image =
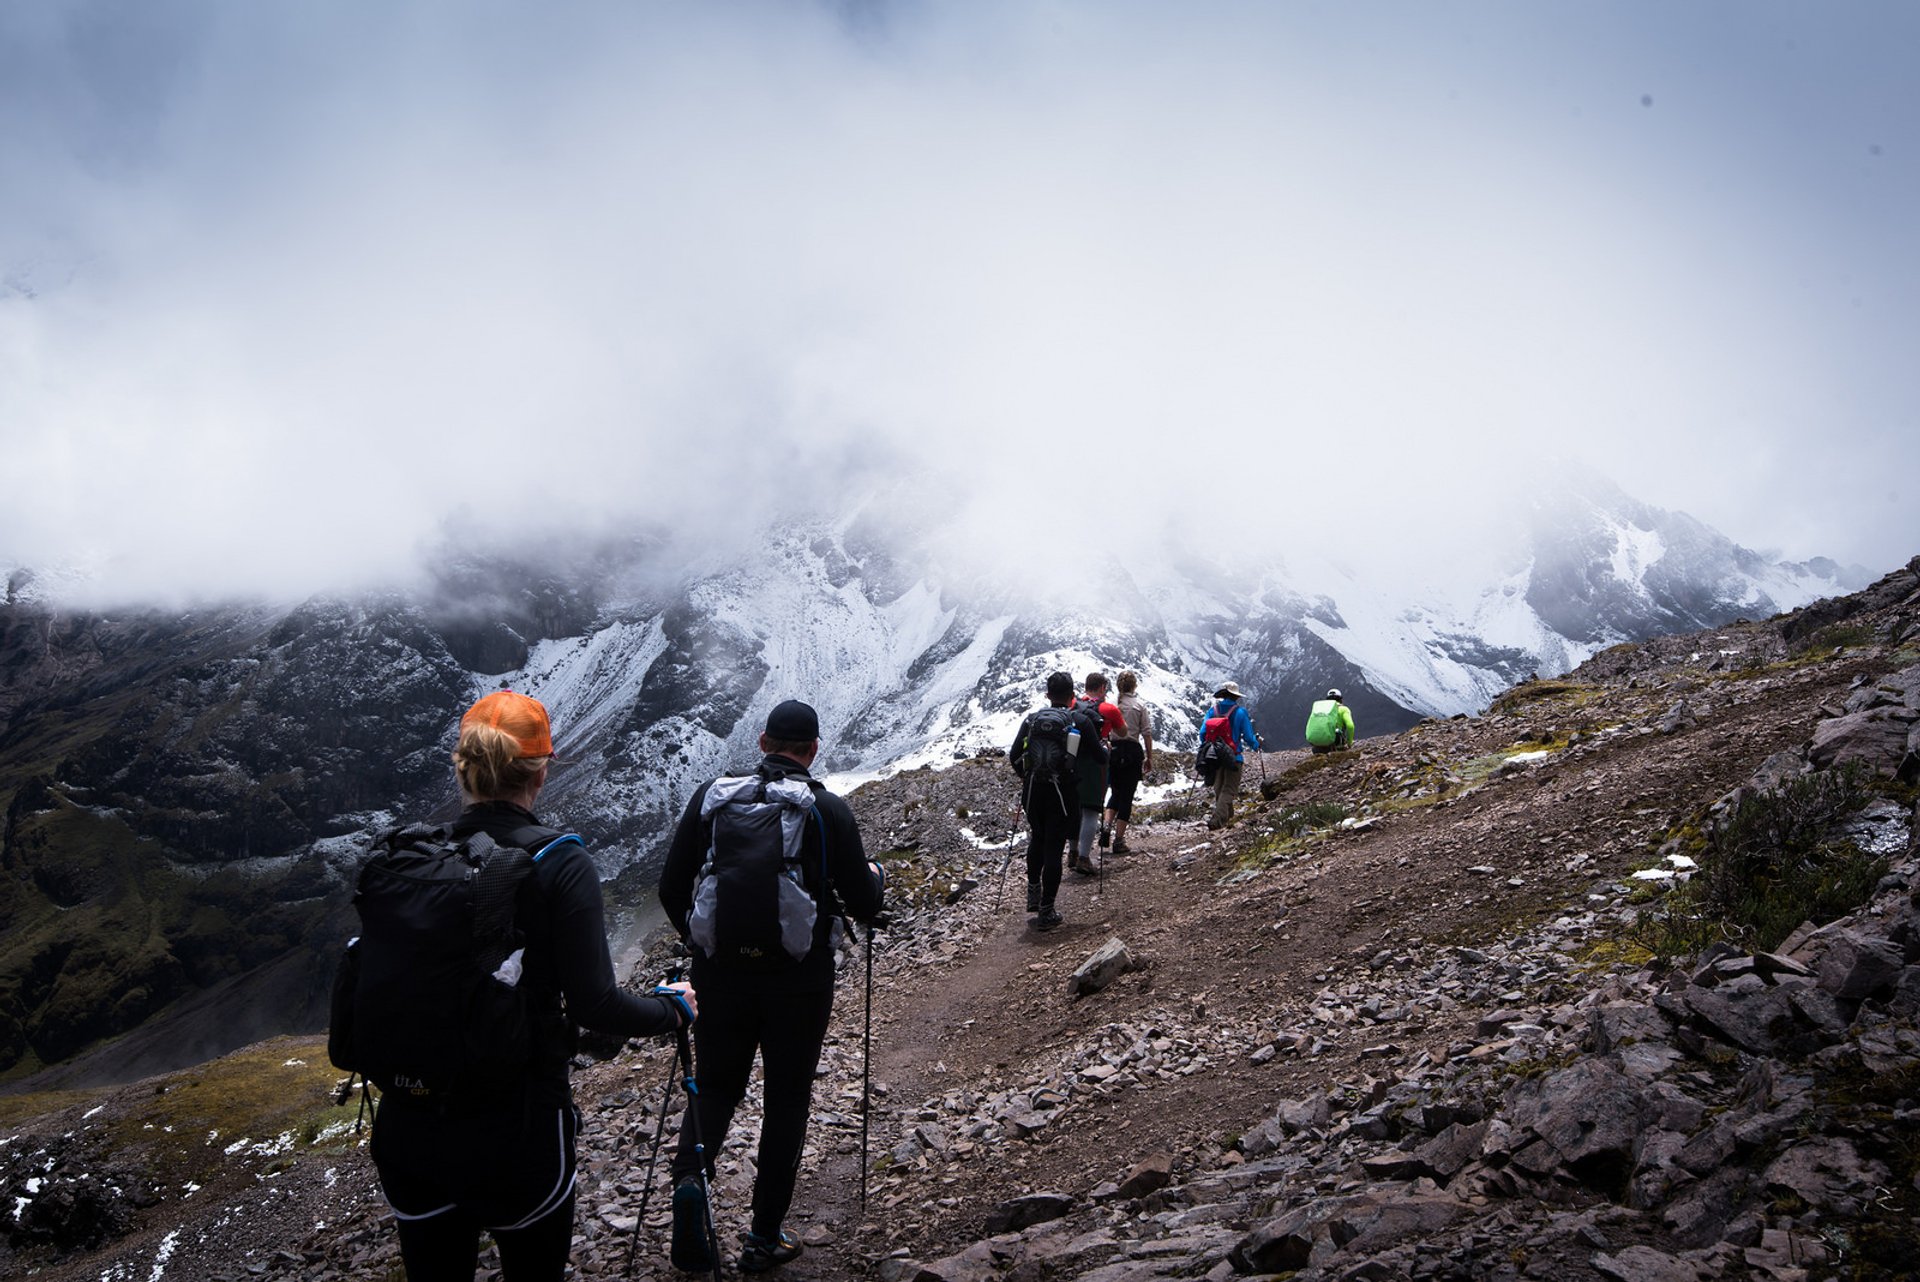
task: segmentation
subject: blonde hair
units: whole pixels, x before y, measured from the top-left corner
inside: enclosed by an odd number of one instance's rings
[[[1133,693],[1137,689],[1138,680],[1136,674],[1131,670],[1124,670],[1117,675],[1117,687],[1120,693],[1125,694]]]
[[[514,798],[523,793],[549,761],[548,757],[522,757],[518,740],[496,726],[473,722],[462,728],[452,759],[460,787],[467,796],[477,802]]]

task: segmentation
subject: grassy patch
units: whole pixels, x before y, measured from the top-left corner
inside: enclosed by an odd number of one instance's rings
[[[1839,622],[1817,629],[1802,639],[1796,648],[1802,654],[1868,646],[1876,643],[1878,638],[1872,629],[1861,624],[1846,622]]]
[[[1488,709],[1488,714],[1511,714],[1528,705],[1550,700],[1571,708],[1584,706],[1600,698],[1603,693],[1601,687],[1582,682],[1564,679],[1550,679],[1529,682],[1513,687],[1492,701]]]

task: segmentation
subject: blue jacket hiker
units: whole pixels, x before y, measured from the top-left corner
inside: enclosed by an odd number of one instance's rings
[[[1215,692],[1215,701],[1208,709],[1203,724],[1202,739],[1226,739],[1233,750],[1233,763],[1221,767],[1215,774],[1213,804],[1208,820],[1208,829],[1220,829],[1230,821],[1243,770],[1245,747],[1264,752],[1265,748],[1254,730],[1250,715],[1240,702],[1241,692],[1236,683],[1228,681]]]

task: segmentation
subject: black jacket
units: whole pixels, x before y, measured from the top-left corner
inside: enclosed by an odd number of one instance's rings
[[[671,1032],[681,1024],[678,1006],[664,999],[631,993],[616,984],[605,931],[604,904],[598,872],[581,843],[567,840],[539,858],[523,889],[517,921],[526,936],[522,982],[529,990],[565,998],[562,1021],[538,1021],[534,1076],[540,1093],[567,1097],[567,1066],[574,1049],[575,1025],[625,1037],[639,1037]],[[531,812],[509,802],[484,802],[467,807],[452,825],[456,841],[480,830],[508,845],[515,834],[540,822]]]
[[[697,992],[706,987],[751,987],[764,991],[815,991],[833,987],[834,971],[830,934],[834,918],[843,911],[860,922],[871,922],[881,913],[885,880],[869,867],[855,819],[847,803],[815,781],[799,763],[781,755],[767,755],[754,769],[767,775],[797,779],[810,785],[822,823],[806,825],[802,845],[802,873],[820,909],[815,923],[813,945],[806,958],[772,973],[731,974],[711,964],[695,948],[692,979]],[[661,876],[659,900],[677,931],[686,938],[696,882],[712,842],[712,822],[700,814],[711,779],[695,790],[678,822]],[[824,860],[828,883],[824,888],[814,884]]]

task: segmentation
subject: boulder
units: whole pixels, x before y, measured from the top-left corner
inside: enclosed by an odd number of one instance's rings
[[[1591,1261],[1596,1271],[1615,1282],[1702,1282],[1706,1276],[1697,1263],[1640,1244],[1625,1248],[1616,1254],[1596,1253]]]
[[[916,1270],[902,1274],[909,1282],[989,1282],[1000,1274],[991,1244],[977,1241],[961,1252],[921,1266]]]
[[[1231,1249],[1229,1259],[1235,1271],[1242,1273],[1274,1273],[1296,1271],[1307,1266],[1314,1246],[1313,1226],[1306,1208],[1297,1208],[1259,1224]]]
[[[1816,1136],[1792,1147],[1767,1167],[1761,1182],[1771,1194],[1791,1193],[1817,1210],[1853,1216],[1862,1213],[1866,1201],[1890,1181],[1889,1169],[1878,1161],[1863,1158],[1848,1139],[1836,1136]]]
[[[1119,1185],[1118,1196],[1125,1198],[1137,1198],[1165,1187],[1172,1181],[1173,1159],[1171,1153],[1157,1152],[1137,1163]]]
[[[1902,767],[1918,714],[1904,707],[1877,707],[1820,722],[1816,727],[1808,750],[1810,760],[1816,768],[1827,769],[1850,762],[1858,762],[1878,775],[1894,777]]]
[[[990,1235],[1016,1231],[1063,1216],[1073,1207],[1073,1199],[1067,1195],[1053,1192],[1037,1192],[1008,1200],[1000,1204],[986,1217],[985,1228]]]
[[[1592,1186],[1610,1190],[1621,1184],[1633,1165],[1635,1145],[1648,1120],[1649,1107],[1636,1084],[1606,1061],[1589,1059],[1535,1081],[1522,1082],[1509,1095],[1504,1113],[1515,1128],[1529,1130],[1552,1148],[1571,1176]]]
[[[1825,945],[1816,962],[1819,987],[1841,1001],[1856,1002],[1891,993],[1900,978],[1905,962],[1902,948],[1888,939],[1864,935],[1840,927],[1823,933]]]
[[[1082,963],[1068,980],[1067,987],[1070,995],[1081,996],[1097,992],[1105,988],[1121,975],[1137,968],[1137,964],[1123,942],[1116,937],[1111,938]]]

